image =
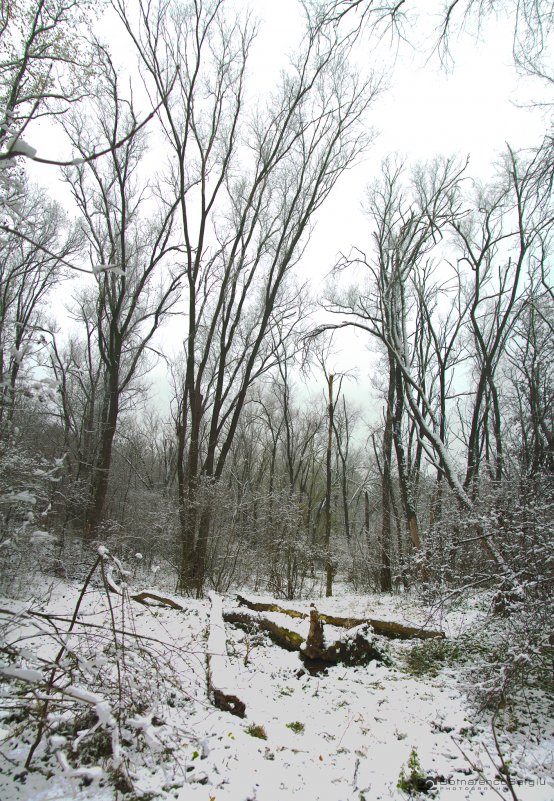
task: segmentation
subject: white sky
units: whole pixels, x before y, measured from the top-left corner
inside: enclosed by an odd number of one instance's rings
[[[404,44],[396,51],[388,40],[375,47],[362,38],[355,58],[363,68],[370,68],[372,58],[377,68],[392,69],[389,88],[372,108],[367,122],[378,134],[375,144],[362,162],[344,176],[320,213],[316,230],[300,267],[302,275],[311,279],[316,293],[321,288],[339,250],[348,251],[352,245],[366,246],[369,237],[361,206],[367,185],[378,176],[381,159],[395,151],[414,161],[430,159],[438,154],[470,156],[470,174],[485,180],[492,172],[492,165],[507,141],[516,148],[537,143],[546,126],[540,112],[524,107],[536,87],[518,77],[513,66],[510,20],[490,18],[480,33],[480,42],[467,33],[452,42],[453,67],[447,74],[435,58],[428,59],[433,23],[420,27],[411,23],[410,32],[414,47]],[[254,91],[273,86],[286,55],[298,38],[300,19],[297,0],[228,0],[240,10],[250,6],[261,23],[260,35],[252,54],[250,73]],[[341,334],[339,341],[343,347],[337,362],[344,368],[359,367],[360,386],[354,394],[361,398],[368,392],[367,375],[370,367],[364,341],[353,334]],[[44,128],[29,133],[28,141],[39,149],[40,155],[68,157],[67,151],[60,152],[59,138],[50,136]],[[174,325],[161,333],[160,341],[171,351],[176,351],[182,338],[180,326]],[[123,63],[127,58],[124,40],[113,34],[113,26],[102,24],[102,32],[110,30],[118,60]],[[56,195],[60,190],[53,177],[53,168],[42,168],[35,171],[40,181],[48,182]],[[155,372],[160,397],[165,396],[161,370]],[[439,0],[427,0],[426,5],[439,9]]]

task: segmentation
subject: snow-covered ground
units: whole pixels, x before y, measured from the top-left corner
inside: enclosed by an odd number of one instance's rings
[[[467,665],[448,664],[420,676],[408,667],[407,654],[422,643],[378,640],[390,657],[390,665],[374,662],[362,667],[333,666],[317,676],[304,671],[299,655],[274,645],[265,635],[226,625],[228,659],[225,666],[227,680],[247,707],[245,719],[215,709],[207,694],[205,654],[208,643],[210,603],[174,597],[184,610],[146,606],[109,595],[100,587],[87,590],[71,636],[62,635],[68,624],[56,618],[71,618],[80,587],[60,581],[43,604],[34,603],[29,618],[29,604],[3,599],[1,609],[26,613],[17,618],[3,611],[4,645],[14,643],[12,655],[4,647],[2,665],[9,666],[2,677],[0,797],[4,801],[104,800],[122,798],[129,785],[133,790],[125,797],[181,801],[370,801],[408,798],[408,792],[397,787],[402,771],[407,778],[417,758],[421,775],[434,780],[433,797],[447,800],[513,798],[497,773],[501,763],[487,714],[477,715],[467,697]],[[554,797],[554,720],[545,695],[530,694],[524,711],[499,716],[495,732],[519,801],[552,801]],[[336,599],[316,599],[319,611],[345,616],[382,618],[443,628],[449,637],[458,637],[480,612],[478,602],[451,613],[430,612],[404,596],[393,597],[357,595],[339,589]],[[51,665],[64,644],[53,686],[64,690],[44,711]],[[308,622],[271,612],[269,618],[307,637]],[[31,771],[23,769],[41,718],[47,725],[33,755]],[[19,712],[32,694],[33,721]],[[280,603],[307,612],[309,602]],[[223,598],[224,610],[236,606],[234,597]]]

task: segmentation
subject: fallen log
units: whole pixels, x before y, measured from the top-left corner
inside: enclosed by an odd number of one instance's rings
[[[156,605],[169,607],[181,611],[185,611],[185,608],[180,604],[172,599],[146,591],[135,594],[129,596],[133,600],[147,606],[152,606],[148,601],[154,601]],[[110,571],[105,574],[107,590],[121,596],[122,592],[121,588],[114,579]]]
[[[352,629],[367,624],[371,626],[375,633],[393,639],[410,639],[415,638],[420,639],[445,638],[444,631],[430,630],[419,627],[411,626],[393,621],[387,621],[371,618],[347,618],[324,614],[320,614],[319,618],[324,623],[338,627]],[[294,618],[307,618],[308,614],[295,610],[287,609],[276,604],[256,602],[250,601],[242,596],[238,595],[237,600],[239,604],[258,612],[266,611],[282,613]]]
[[[215,706],[223,711],[227,711],[241,718],[245,716],[246,708],[245,703],[236,695],[228,690],[234,689],[234,677],[231,670],[226,648],[226,640],[221,598],[212,592],[210,596],[211,605],[210,622],[207,650],[207,670],[208,692],[212,697]]]
[[[310,616],[310,629],[306,640],[301,635],[275,623],[255,611],[233,611],[223,613],[223,621],[244,627],[253,627],[266,632],[273,642],[286,650],[299,652],[301,658],[310,672],[314,673],[331,665],[336,664],[358,665],[367,663],[372,660],[387,661],[386,656],[373,644],[371,627],[366,624],[346,633],[342,637],[327,646],[324,636],[322,618],[312,605]]]
[[[259,615],[246,612],[231,611],[223,613],[223,621],[241,626],[255,626],[259,629],[266,632],[274,643],[290,651],[298,651],[305,641],[303,637],[297,633],[283,627]]]
[[[266,612],[275,612],[285,614],[293,618],[305,619],[308,616],[303,612],[284,608],[274,603],[266,603],[250,601],[241,595],[237,595],[236,597],[239,604],[245,606],[253,611]]]

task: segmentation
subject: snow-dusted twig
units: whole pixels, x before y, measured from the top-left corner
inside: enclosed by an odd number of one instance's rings
[[[67,633],[72,632],[77,620],[80,608],[86,592],[94,574],[101,563],[103,558],[102,554],[99,554],[88,574],[86,578],[76,603]],[[49,705],[49,701],[45,701],[41,711],[36,737],[32,744],[25,762],[25,768],[29,769],[35,752],[42,739],[44,733]],[[49,694],[53,687],[57,671],[63,655],[67,649],[67,645],[63,644],[57,654],[47,684],[47,690]]]

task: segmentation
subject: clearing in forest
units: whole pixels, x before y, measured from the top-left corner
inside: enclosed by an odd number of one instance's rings
[[[316,600],[320,615],[371,618],[445,632],[445,639],[390,639],[364,628],[364,635],[380,656],[360,664],[309,664],[298,651],[284,648],[258,623],[261,619],[308,639],[310,602],[282,602],[245,593],[248,603],[275,603],[305,615],[297,618],[277,611],[251,611],[233,595],[198,602],[170,595],[174,608],[144,597],[139,601],[89,585],[69,635],[65,635],[80,591],[76,585],[59,582],[44,605],[3,600],[3,686],[0,795],[4,801],[147,799],[171,801],[374,801],[426,796],[441,799],[477,799],[516,798],[520,801],[550,801],[554,796],[554,719],[545,694],[531,690],[523,705],[499,711],[491,728],[491,711],[478,712],[465,695],[472,674],[467,632],[476,627],[483,599],[477,599],[454,612],[432,616],[407,596],[387,597],[341,593],[338,598]],[[234,715],[215,706],[217,685],[245,705]],[[344,628],[323,624],[325,644],[349,640]],[[242,612],[251,622],[233,623],[228,620]],[[218,624],[218,609],[228,622]],[[34,748],[29,771],[24,766]]]

